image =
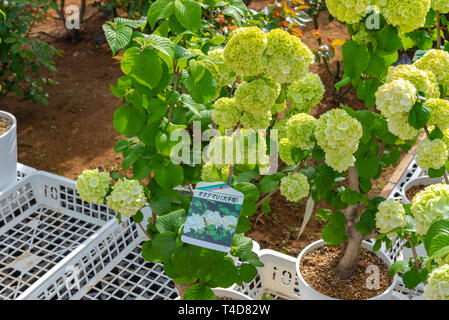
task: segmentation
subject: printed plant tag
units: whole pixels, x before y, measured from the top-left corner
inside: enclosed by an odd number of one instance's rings
[[[228,185],[222,182],[200,182],[196,186],[181,238],[183,242],[223,252],[229,252],[232,244],[238,221],[244,198],[243,194],[233,189]]]
[[[425,55],[425,53],[429,50],[417,50],[415,53],[415,54],[412,61],[415,62]]]

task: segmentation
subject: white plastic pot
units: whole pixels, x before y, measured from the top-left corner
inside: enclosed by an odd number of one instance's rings
[[[212,289],[217,298],[229,298],[233,300],[253,300],[252,298],[247,295],[244,294],[232,289],[219,288],[215,288],[213,289]]]
[[[17,143],[16,122],[16,118],[11,114],[0,110],[0,116],[5,117],[10,119],[12,123],[11,128],[7,132],[0,136],[0,194],[12,185],[16,183],[17,179]]]
[[[298,278],[299,284],[300,295],[302,300],[339,300],[325,295],[312,288],[304,279],[302,276],[299,268],[302,257],[306,255],[309,252],[319,248],[327,244],[324,240],[320,240],[311,244],[302,250],[296,261],[296,270]],[[367,300],[389,300],[393,299],[392,295],[396,286],[397,280],[396,274],[393,279],[392,283],[388,289],[381,294],[372,298]],[[376,251],[376,255],[380,258],[390,267],[392,263],[391,259],[384,253],[380,251]],[[361,247],[367,250],[372,250],[373,245],[367,242],[363,241]]]
[[[442,178],[431,178],[427,176],[424,176],[413,179],[407,182],[402,189],[402,195],[401,193],[402,199],[404,204],[409,204],[411,203],[408,199],[406,195],[407,191],[414,186],[425,185],[423,186],[428,186],[433,184],[442,183]]]

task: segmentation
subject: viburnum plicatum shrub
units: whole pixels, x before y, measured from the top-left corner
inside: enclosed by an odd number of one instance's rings
[[[193,185],[200,181],[227,181],[232,167],[228,164],[218,166],[201,158],[201,151],[209,141],[202,142],[202,132],[217,125],[233,128],[240,121],[242,111],[236,109],[236,99],[230,97],[228,92],[234,92],[235,73],[224,61],[223,42],[227,41],[226,37],[209,28],[209,22],[202,19],[203,13],[199,2],[191,0],[159,0],[152,3],[148,12],[148,17],[137,20],[118,18],[105,24],[103,28],[114,55],[119,59],[123,76],[111,87],[112,93],[123,101],[123,105],[114,112],[114,129],[126,137],[116,142],[115,151],[123,155],[122,167],[127,176],[114,172],[110,174],[96,170],[86,170],[77,179],[77,190],[83,200],[88,202],[107,205],[117,213],[117,218],[125,223],[141,223],[144,218],[142,208],[149,205],[152,210],[145,233],[148,239],[142,246],[142,255],[145,260],[162,263],[166,274],[173,279],[183,299],[216,299],[211,288],[224,287],[251,281],[257,274],[257,267],[263,266],[256,253],[252,252],[253,242],[243,234],[251,228],[248,217],[255,212],[260,193],[257,185],[231,175],[232,187],[246,195],[239,221],[231,218],[221,219],[218,224],[226,231],[237,225],[236,234],[229,254],[183,243],[180,238],[184,228],[194,229],[202,227],[206,223],[202,217],[194,217],[189,226],[184,226],[192,197],[191,193],[180,192],[176,187]],[[272,80],[267,78],[266,95],[258,101],[256,96],[242,96],[243,100],[262,104],[266,99],[275,102],[280,90]],[[246,8],[240,0],[233,0],[231,5],[239,8],[241,15]],[[235,134],[231,137],[223,136],[214,138],[218,149],[221,137],[229,138],[234,142],[240,140]],[[187,157],[176,157],[180,151],[179,147],[188,148]],[[242,167],[232,172],[237,173],[253,170],[254,167]],[[199,138],[199,154],[193,150],[193,141]],[[255,147],[241,142],[243,153]],[[213,212],[206,216],[210,220],[218,217]],[[266,116],[271,109],[267,108],[265,114],[261,112],[257,116]],[[264,122],[258,118],[251,119],[247,122]],[[264,136],[259,143],[266,146]],[[254,92],[257,88],[249,88],[248,92]],[[212,117],[216,118],[216,124],[212,125]],[[236,264],[238,258],[242,263]]]

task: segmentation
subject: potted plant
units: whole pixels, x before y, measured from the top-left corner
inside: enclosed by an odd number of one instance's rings
[[[4,111],[0,111],[0,148],[2,151],[0,155],[0,194],[7,188],[12,185],[17,181],[17,140],[16,125],[17,127],[16,119],[13,115]]]

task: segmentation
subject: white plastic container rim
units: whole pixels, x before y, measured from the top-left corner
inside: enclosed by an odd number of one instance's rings
[[[428,176],[423,176],[415,179],[412,179],[406,183],[402,189],[402,196],[403,202],[404,204],[408,204],[412,203],[407,199],[406,193],[407,191],[414,186],[422,185],[427,186],[434,184],[441,183],[443,182],[443,178],[439,177],[440,178],[431,178]]]
[[[296,261],[296,270],[300,287],[300,291],[301,299],[310,299],[306,292],[301,291],[301,287],[306,288],[306,290],[313,293],[313,297],[323,300],[340,300],[335,298],[325,295],[317,291],[313,288],[306,282],[302,276],[299,268],[302,257],[312,250],[317,249],[327,244],[324,240],[319,240],[312,243],[302,250],[298,257]],[[366,300],[385,300],[390,299],[392,295],[397,284],[397,275],[395,275],[391,284],[388,289],[381,294]],[[382,251],[377,251],[376,254],[379,257],[385,262],[387,263],[388,267],[391,267],[392,263],[391,259]],[[368,250],[372,251],[373,245],[363,240],[361,247]]]
[[[17,179],[17,133],[16,129],[17,123],[16,119],[13,115],[9,113],[4,111],[0,111],[0,117],[6,117],[12,121],[11,127],[7,132],[0,136],[0,194],[6,190],[7,188],[16,183]]]

